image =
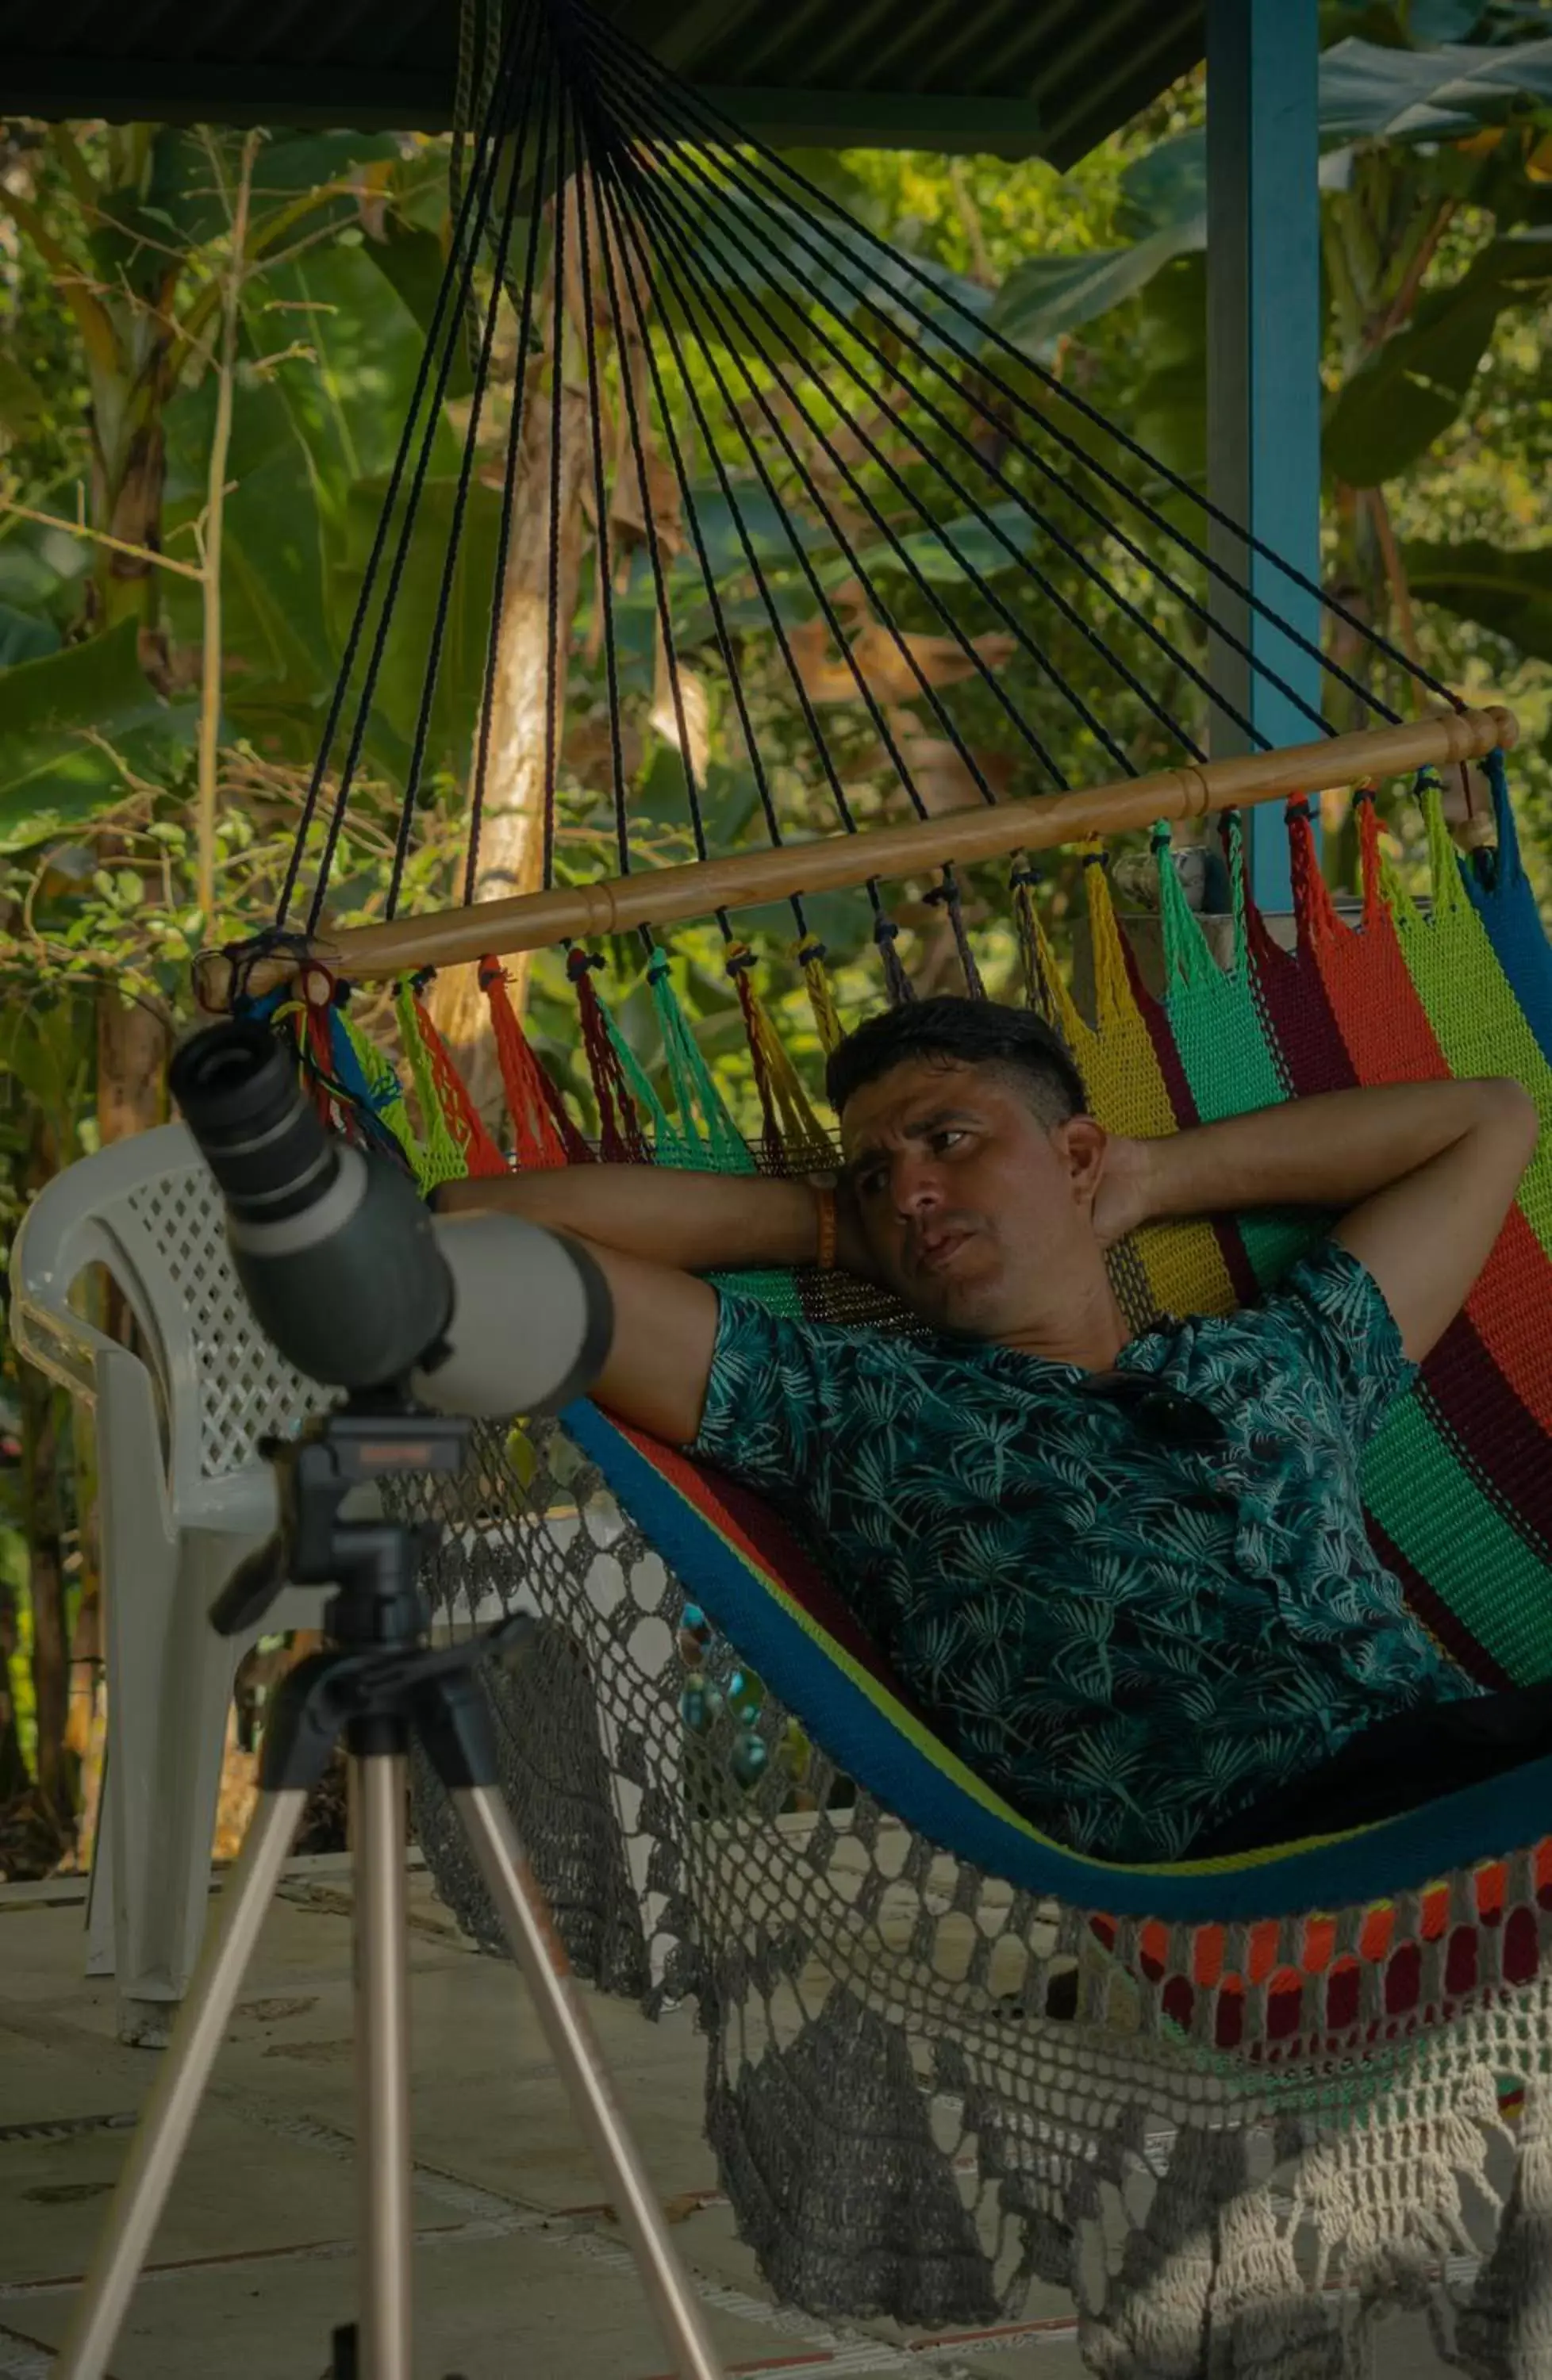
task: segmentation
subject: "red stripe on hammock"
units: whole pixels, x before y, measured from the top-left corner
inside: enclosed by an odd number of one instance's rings
[[[1368,805],[1364,805],[1365,903],[1364,926],[1356,929],[1338,917],[1322,884],[1312,903],[1311,949],[1358,1080],[1364,1085],[1450,1079],[1450,1070],[1409,973],[1392,918],[1378,893],[1376,833]],[[1511,1210],[1485,1269],[1465,1303],[1471,1323],[1510,1389],[1544,1431],[1552,1431],[1552,1335],[1536,1320],[1552,1307],[1552,1263],[1519,1208]]]

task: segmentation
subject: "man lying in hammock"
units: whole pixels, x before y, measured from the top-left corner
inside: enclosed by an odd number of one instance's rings
[[[1077,1849],[1133,1863],[1277,1841],[1384,1815],[1546,1749],[1552,1725],[1546,1694],[1483,1695],[1429,1639],[1368,1542],[1358,1492],[1361,1451],[1456,1314],[1486,1258],[1535,1144],[1536,1111],[1515,1083],[1450,1081],[1338,1092],[1146,1142],[1110,1136],[1089,1116],[1071,1058],[1037,1017],[988,1002],[942,998],[901,1007],[863,1026],[829,1062],[845,1161],[837,1185],[604,1167],[457,1185],[447,1204],[500,1203],[587,1240],[611,1281],[617,1330],[597,1396],[623,1418],[719,1464],[773,1500],[816,1548],[907,1691],[946,1742],[1038,1827]],[[1324,1208],[1339,1219],[1270,1296],[1229,1318],[1163,1319],[1134,1335],[1112,1289],[1105,1252],[1146,1221],[1271,1206]],[[836,1263],[895,1293],[927,1328],[917,1336],[784,1319],[697,1278],[703,1270]]]

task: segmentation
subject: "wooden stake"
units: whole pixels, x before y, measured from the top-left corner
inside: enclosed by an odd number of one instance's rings
[[[1310,795],[1431,766],[1442,768],[1514,745],[1519,730],[1512,711],[1493,705],[1352,734],[1294,747],[1183,767],[1080,792],[1011,802],[837,837],[771,847],[344,931],[313,943],[313,955],[351,980],[382,979],[489,954],[503,957],[559,942],[761,905],[791,896],[855,887],[876,878],[903,879],[952,861],[962,864],[1006,856],[1016,848],[1037,850],[1303,794]],[[221,953],[207,953],[196,965],[200,1004],[218,1011],[229,1003],[231,965]],[[251,970],[248,989],[261,992],[294,973],[295,961],[277,957]]]

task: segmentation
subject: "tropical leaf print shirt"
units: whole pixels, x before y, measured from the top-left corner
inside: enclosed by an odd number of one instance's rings
[[[1328,1241],[1305,1257],[1265,1304],[1230,1317],[1162,1323],[1128,1344],[1109,1377],[964,1338],[913,1339],[801,1323],[724,1291],[703,1423],[693,1450],[765,1494],[802,1533],[943,1741],[1037,1826],[1074,1848],[1129,1862],[1181,1857],[1197,1834],[1315,1767],[1360,1729],[1399,1711],[1475,1691],[1425,1634],[1368,1541],[1360,1504],[1359,1457],[1388,1405],[1413,1377],[1383,1295],[1362,1263]]]

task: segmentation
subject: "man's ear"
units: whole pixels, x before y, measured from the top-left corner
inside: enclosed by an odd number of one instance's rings
[[[1064,1160],[1076,1200],[1085,1207],[1092,1205],[1102,1177],[1108,1136],[1103,1127],[1091,1117],[1081,1113],[1064,1121],[1052,1136]]]

